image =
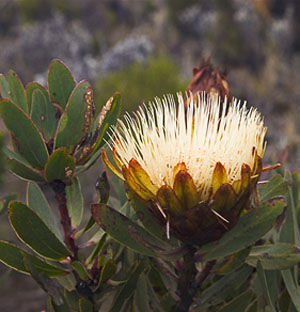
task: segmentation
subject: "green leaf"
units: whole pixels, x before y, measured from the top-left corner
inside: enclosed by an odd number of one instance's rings
[[[14,174],[20,178],[25,180],[39,182],[44,182],[44,180],[42,176],[36,171],[14,159],[9,159],[6,161],[6,165],[9,170]]]
[[[62,260],[71,255],[70,251],[66,248],[56,236],[50,230],[44,222],[40,218],[36,213],[23,203],[14,201],[10,203],[9,208],[9,216],[10,222],[14,230],[20,239],[31,248],[39,254],[47,258],[57,260]]]
[[[153,311],[149,303],[147,279],[146,275],[143,272],[139,277],[137,284],[137,285],[134,296],[134,305],[136,309],[137,312],[149,312]]]
[[[75,261],[71,263],[72,267],[78,274],[81,279],[86,280],[90,278],[91,278],[88,272],[81,262],[79,261]]]
[[[35,168],[42,169],[47,161],[48,157],[48,152],[45,144],[39,131],[26,114],[17,106],[13,103],[8,100],[0,100],[0,114],[6,126],[11,133],[17,146],[19,152],[27,161],[30,164]]]
[[[46,181],[50,182],[57,179],[58,180],[70,180],[74,172],[75,166],[75,160],[72,156],[67,153],[65,148],[61,148],[57,150],[49,157],[49,159],[47,163],[46,163],[44,175]]]
[[[60,61],[61,60],[55,59],[57,60],[53,60],[49,66],[48,75],[48,85],[50,96],[53,102],[59,104],[63,108],[65,108],[68,102],[69,97],[74,88],[75,88],[76,84],[75,80],[70,70],[66,66],[65,64]]]
[[[223,306],[218,312],[237,312],[246,311],[246,309],[253,298],[254,296],[253,292],[250,290],[248,290],[236,297],[228,303]]]
[[[97,244],[93,251],[88,258],[87,257],[86,263],[89,264],[94,261],[96,257],[100,252],[102,248],[103,247],[107,237],[107,235],[105,232]]]
[[[177,241],[174,237],[170,237],[170,239],[167,238],[166,231],[167,233],[166,228],[157,222],[155,220],[154,216],[146,206],[138,200],[136,198],[132,193],[128,193],[127,195],[129,199],[131,205],[134,209],[138,218],[143,224],[146,229],[152,234],[161,240],[166,241],[174,246],[178,246],[178,242]]]
[[[104,204],[92,204],[91,208],[92,214],[94,218],[97,223],[103,230],[109,234],[116,240],[128,247],[140,253],[145,254],[149,256],[156,256],[154,251],[157,247],[163,249],[169,246],[162,241],[160,241],[145,230],[137,224],[128,218],[112,208]]]
[[[230,256],[229,258],[223,266],[217,270],[218,274],[227,274],[238,269],[238,268],[244,264],[246,259],[249,254],[250,250],[250,248],[246,248]]]
[[[275,199],[273,200],[265,201],[257,208],[252,210],[240,217],[240,218],[236,226],[228,232],[218,241],[205,246],[199,250],[199,254],[204,254],[203,259],[205,261],[217,259],[232,254],[248,247],[253,244],[265,234],[275,225],[277,217],[282,213],[285,206],[286,205],[283,199]]]
[[[59,283],[64,287],[62,288],[68,289],[66,290],[71,291],[75,290],[76,286],[76,282],[75,278],[73,274],[69,274],[64,276],[59,276],[55,277]]]
[[[40,90],[48,100],[50,103],[49,95],[47,89],[40,84],[36,82],[31,82],[26,85],[26,95],[28,107],[28,114],[31,115],[32,106],[33,98],[33,94],[35,90]],[[52,103],[51,104],[52,106]]]
[[[39,89],[35,89],[33,93],[31,112],[30,116],[32,120],[39,129],[44,136],[47,142],[54,136],[56,131],[56,120],[55,115],[56,113],[52,104],[49,99],[47,92]]]
[[[6,265],[18,271],[28,274],[29,272],[27,268],[25,267],[22,254],[26,254],[31,260],[34,265],[35,265],[36,269],[47,274],[47,275],[51,277],[53,276],[64,275],[68,273],[67,271],[54,266],[47,263],[43,261],[37,257],[20,248],[15,245],[5,241],[0,241],[0,261]]]
[[[298,312],[299,310],[300,312],[300,294],[297,283],[296,285],[294,280],[293,277],[291,270],[282,270],[281,272],[282,278],[283,276],[284,283],[293,302]]]
[[[265,297],[272,310],[273,311],[275,312],[276,311],[274,306],[270,295],[268,282],[264,270],[260,261],[258,261],[257,266],[257,272],[261,287],[263,291]]]
[[[80,294],[75,291],[69,291],[65,289],[64,290],[64,294],[65,300],[67,304],[70,308],[72,310],[77,311],[79,310],[79,306]]]
[[[0,74],[0,98],[4,98],[8,99],[9,97],[9,88],[8,83],[4,75],[2,74]]]
[[[0,216],[7,213],[8,207],[10,201],[15,200],[19,197],[18,196],[17,194],[11,194],[6,196],[5,196],[0,199]]]
[[[70,312],[70,310],[66,303],[60,304],[56,304],[54,298],[53,300],[52,296],[48,295],[47,306],[47,311],[50,312]]]
[[[8,159],[6,161],[6,166],[11,172],[12,173],[22,179],[32,181],[40,182],[44,182],[44,179],[38,171],[33,169],[27,161],[18,154],[8,149],[4,146],[3,151],[5,155]]]
[[[279,175],[276,175],[272,177],[268,183],[258,188],[260,201],[262,201],[270,199],[277,196],[284,195],[285,195],[288,189],[288,185],[286,181]]]
[[[292,172],[292,181],[291,188],[293,196],[294,205],[297,207],[299,202],[299,175],[297,171],[293,171],[295,172]]]
[[[82,298],[79,300],[80,312],[93,312],[95,311],[93,305],[89,300]]]
[[[249,266],[245,265],[243,267],[227,275],[223,276],[202,292],[202,296],[200,298],[200,306],[204,306],[207,304],[211,305],[212,304],[216,304],[223,303],[227,297],[232,297],[235,291],[240,291],[241,286],[249,277],[252,273],[254,269]],[[200,311],[202,310],[197,310]]]
[[[26,193],[27,200],[27,204],[41,219],[49,228],[56,236],[58,238],[62,241],[63,241],[62,233],[61,232],[58,228],[50,207],[47,200],[44,195],[40,188],[36,183],[30,182],[29,181],[27,188],[27,195]]]
[[[295,265],[300,261],[300,249],[293,244],[283,243],[277,243],[275,244],[268,244],[260,246],[254,246],[251,251],[246,261],[249,265],[257,266],[258,261],[264,270],[284,270],[290,268]]]
[[[25,90],[23,85],[21,81],[17,75],[14,71],[10,70],[8,73],[9,96],[9,99],[13,102],[21,109],[26,113],[28,113],[27,98],[26,100]]]
[[[74,146],[79,143],[86,133],[85,132],[86,125],[85,124],[85,113],[87,109],[87,104],[85,99],[85,95],[90,85],[87,81],[81,81],[76,87],[71,94],[65,110],[60,119],[54,145],[55,145],[55,148],[63,147],[67,147],[71,152]]]
[[[280,234],[280,241],[283,242],[295,244],[296,246],[300,246],[300,237],[299,228],[297,220],[297,213],[293,191],[291,186],[289,186],[288,191],[285,197],[287,204],[287,208],[285,214],[285,222],[282,227]],[[291,185],[292,185],[299,182],[294,180],[299,178],[295,175],[291,175],[289,172],[285,172],[286,178],[290,181]]]
[[[133,295],[136,288],[137,282],[140,275],[144,270],[145,266],[144,262],[140,262],[134,269],[129,272],[129,277],[127,281],[119,288],[119,290],[114,299],[112,307],[109,312],[117,312],[121,311],[121,309],[124,303],[127,300]]]
[[[80,224],[83,216],[84,207],[84,203],[81,189],[80,182],[78,177],[76,177],[72,179],[72,183],[67,185],[66,188],[67,207],[73,228],[77,228]]]
[[[116,263],[112,260],[110,259],[104,264],[101,270],[100,276],[98,284],[97,289],[101,286],[109,279],[114,275],[117,269]]]
[[[39,285],[44,291],[52,297],[55,303],[59,304],[63,304],[63,300],[59,290],[59,285],[55,279],[50,279],[47,275],[42,272],[39,272],[35,266],[34,262],[33,262],[31,257],[24,253],[23,256],[25,266],[28,270],[30,272],[31,276]]]

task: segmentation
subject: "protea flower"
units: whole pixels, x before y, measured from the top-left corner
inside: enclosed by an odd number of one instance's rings
[[[235,225],[242,211],[250,208],[250,196],[253,191],[262,171],[262,159],[265,147],[264,139],[267,129],[259,112],[255,109],[247,109],[246,105],[235,99],[229,104],[225,101],[221,104],[218,96],[201,93],[196,98],[192,96],[188,97],[186,109],[184,96],[177,94],[178,104],[172,96],[166,96],[162,99],[157,98],[148,106],[144,105],[133,117],[125,115],[125,122],[119,120],[117,126],[113,128],[110,146],[113,152],[114,160],[118,168],[114,167],[108,160],[103,149],[103,159],[112,171],[124,180],[131,192],[148,206],[159,223],[169,225],[172,234],[184,241],[201,245],[219,238]]]

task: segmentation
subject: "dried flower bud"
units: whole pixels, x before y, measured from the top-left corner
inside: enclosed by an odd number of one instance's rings
[[[208,94],[217,93],[220,97],[223,102],[226,96],[229,101],[230,99],[230,90],[229,85],[227,81],[225,72],[222,73],[215,70],[209,59],[206,61],[202,61],[198,67],[193,68],[193,73],[194,77],[186,89],[194,94],[200,91],[204,91]]]

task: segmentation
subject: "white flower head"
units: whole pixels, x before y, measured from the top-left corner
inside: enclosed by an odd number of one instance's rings
[[[247,109],[246,104],[234,99],[229,105],[226,101],[221,104],[218,96],[199,93],[196,97],[190,96],[185,100],[182,94],[177,94],[177,103],[172,95],[165,96],[161,99],[156,98],[155,102],[142,106],[132,118],[129,114],[125,115],[125,122],[119,120],[118,125],[113,128],[112,141],[118,160],[122,166],[127,165],[131,159],[135,159],[148,174],[153,184],[159,187],[166,185],[173,186],[174,180],[174,167],[179,163],[184,162],[189,173],[193,179],[202,200],[208,199],[212,183],[213,171],[219,161],[226,170],[228,182],[232,183],[241,179],[241,169],[243,164],[247,164],[252,171],[255,165],[255,156],[263,157],[265,145],[264,140],[267,128],[263,125],[263,119],[258,111],[253,108]]]

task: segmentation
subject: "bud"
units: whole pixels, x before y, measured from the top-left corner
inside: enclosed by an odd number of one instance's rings
[[[215,70],[209,59],[206,61],[203,60],[198,67],[193,68],[193,78],[189,85],[188,84],[187,90],[195,94],[200,91],[204,91],[209,94],[216,93],[220,96],[222,102],[224,101],[226,96],[230,100],[230,90],[229,85],[227,81],[225,72],[222,73]]]
[[[112,171],[124,180],[131,192],[148,206],[158,222],[164,225],[168,224],[172,234],[183,241],[200,245],[216,240],[235,225],[242,211],[250,207],[250,197],[262,171],[262,159],[265,147],[264,139],[266,131],[261,115],[253,108],[249,110],[235,98],[229,106],[226,101],[222,105],[217,97],[202,93],[195,96],[191,96],[185,100],[182,95],[178,94],[178,106],[173,96],[167,96],[162,99],[156,98],[155,102],[140,109],[133,118],[127,115],[124,122],[119,120],[117,127],[113,128],[110,145],[117,168],[111,165],[103,149],[103,158],[105,162]]]

